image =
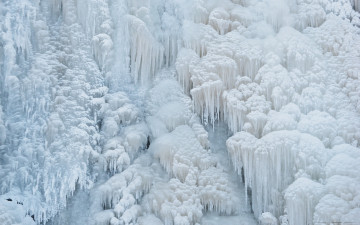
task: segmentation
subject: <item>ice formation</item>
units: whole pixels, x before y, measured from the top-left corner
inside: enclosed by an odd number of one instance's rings
[[[202,126],[199,119],[194,115],[190,117],[183,117],[182,122],[164,132],[163,134],[154,136],[155,140],[151,144],[149,150],[170,176],[170,180],[166,183],[155,184],[153,188],[145,199],[148,203],[151,211],[157,215],[167,224],[192,224],[200,222],[203,212],[212,211],[218,212],[225,215],[231,215],[237,211],[237,204],[238,200],[235,195],[236,185],[232,183],[223,170],[217,166],[217,161],[210,153],[207,133]],[[168,106],[172,102],[177,102],[185,108],[185,113],[190,112],[191,106],[189,97],[183,94],[181,87],[175,80],[164,79],[150,91],[150,102],[149,106],[161,123],[167,124],[167,118],[162,118],[156,111],[163,112],[164,108],[163,105]],[[173,107],[167,108],[167,114],[172,115]],[[173,87],[166,91],[165,87]]]
[[[310,224],[318,222],[354,222],[353,216],[357,211],[349,206],[336,216],[330,217],[335,213],[326,214],[325,208],[337,201],[325,196],[332,193],[327,186],[330,176],[326,174],[328,163],[334,163],[337,158],[330,160],[334,153],[329,153],[341,145],[347,143],[358,149],[359,145],[358,114],[358,99],[357,82],[359,54],[357,46],[359,17],[355,2],[347,1],[295,1],[291,3],[283,1],[242,1],[240,6],[218,5],[214,3],[208,5],[209,19],[206,23],[218,32],[218,36],[203,25],[189,23],[185,25],[202,31],[195,34],[185,31],[185,50],[181,50],[176,64],[179,80],[183,85],[185,92],[190,92],[195,108],[205,123],[220,119],[227,121],[230,130],[236,134],[227,141],[229,154],[239,175],[244,174],[245,185],[252,189],[252,208],[262,224],[277,224],[277,218],[284,223],[295,224]],[[235,78],[230,82],[226,79],[224,71],[219,71],[214,60],[219,57],[235,61]],[[349,166],[332,175],[350,176],[350,172],[344,174],[340,171],[358,170],[345,155],[342,162],[349,162]],[[231,64],[222,61],[223,66]],[[273,10],[265,10],[271,5]],[[346,67],[340,66],[341,61]],[[208,93],[207,97],[201,93]]]
[[[92,224],[96,225],[155,224],[176,225],[226,223],[250,216],[249,222],[271,225],[280,224],[357,223],[359,219],[360,153],[360,17],[358,0],[165,0],[3,0],[0,7],[0,224],[49,224]],[[229,159],[224,159],[222,148],[226,149]],[[245,209],[250,204],[254,217]],[[221,124],[228,127],[221,131]]]

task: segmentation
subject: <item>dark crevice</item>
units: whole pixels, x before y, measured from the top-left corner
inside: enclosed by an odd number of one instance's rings
[[[151,143],[150,136],[148,136],[147,139],[146,149],[149,149]]]

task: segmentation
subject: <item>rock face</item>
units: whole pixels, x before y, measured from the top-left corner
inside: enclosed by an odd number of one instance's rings
[[[360,2],[356,0],[264,0],[36,0],[3,0],[0,8],[0,224],[53,224],[154,224],[177,225],[222,223],[235,224],[246,220],[248,224],[279,224],[356,223],[360,212],[360,44]]]

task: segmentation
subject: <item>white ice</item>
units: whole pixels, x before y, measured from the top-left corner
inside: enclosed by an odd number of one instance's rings
[[[280,224],[355,223],[359,222],[360,148],[360,4],[359,0],[137,0],[3,0],[0,4],[0,224],[98,224],[124,225],[129,224],[256,224]]]

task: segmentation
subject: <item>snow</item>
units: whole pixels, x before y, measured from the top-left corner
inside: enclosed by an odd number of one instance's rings
[[[359,222],[360,150],[360,50],[359,46],[360,4],[359,0],[266,0],[262,1],[250,0],[54,0],[3,0],[0,6],[0,224],[110,224],[114,225],[137,224],[256,224],[284,224],[355,223]]]

